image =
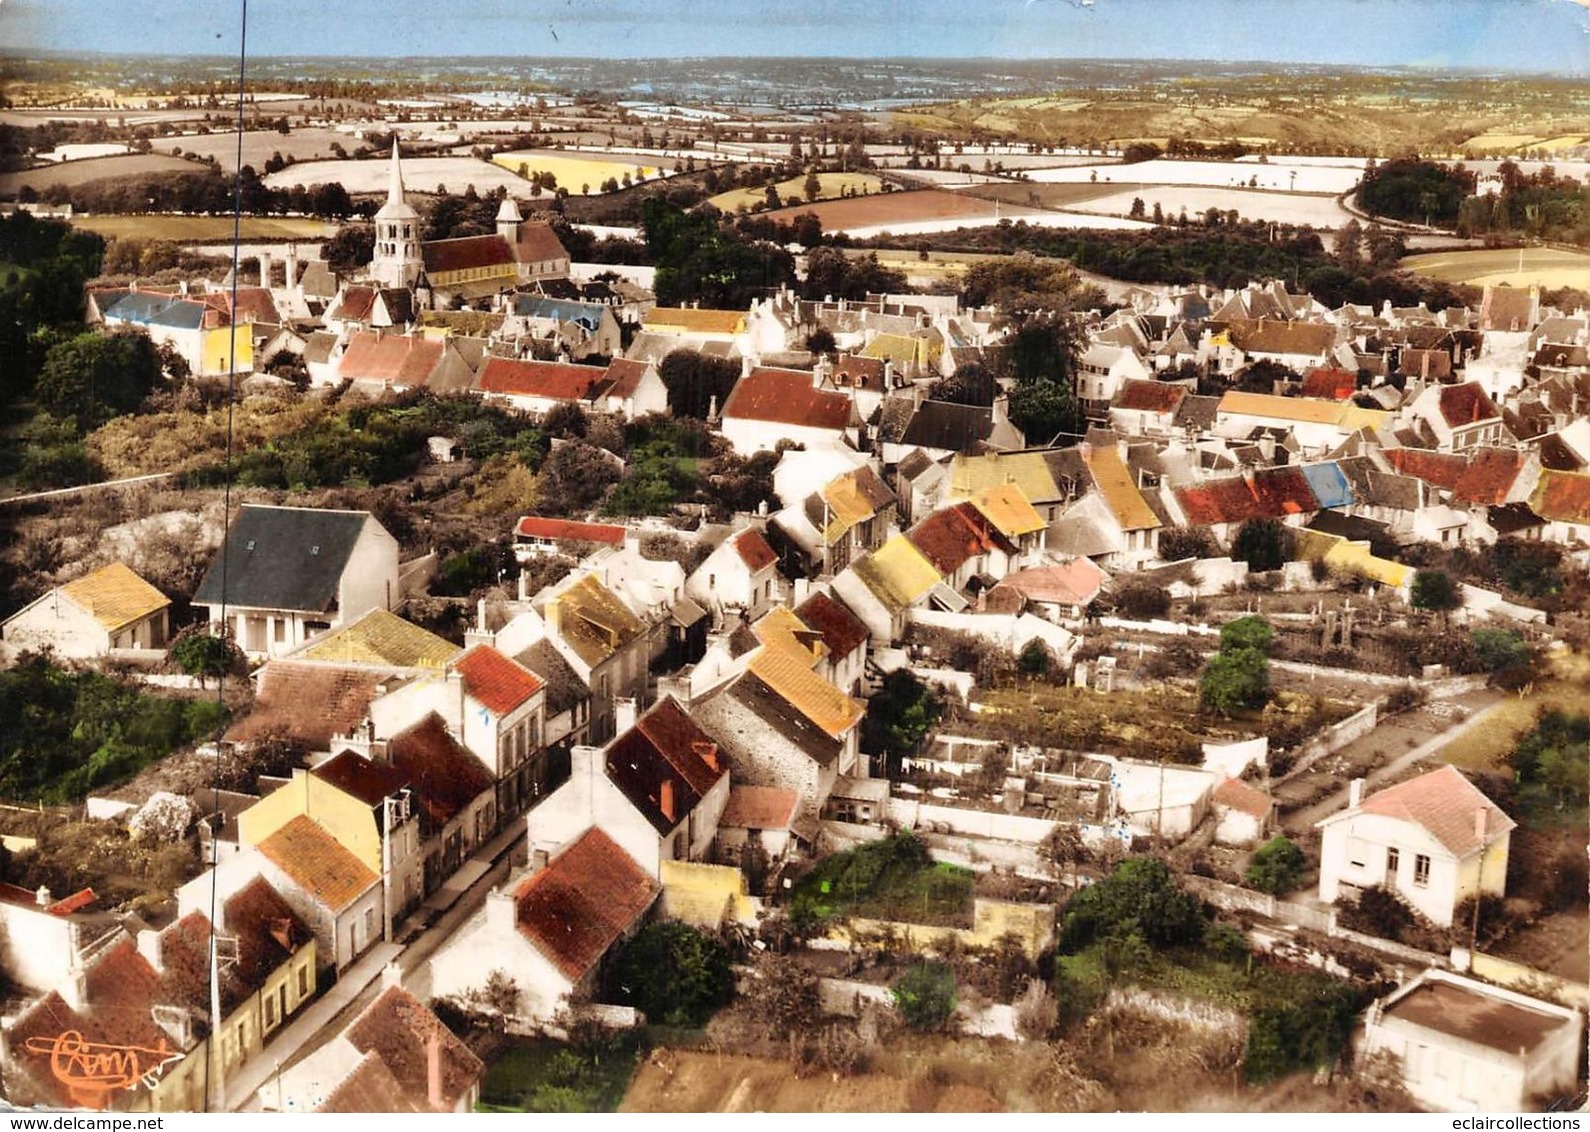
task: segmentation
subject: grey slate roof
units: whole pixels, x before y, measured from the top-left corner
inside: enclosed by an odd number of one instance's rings
[[[590,697],[589,688],[580,676],[564,659],[549,639],[543,638],[518,655],[515,659],[542,679],[546,686],[545,703],[548,716],[557,716]]]
[[[901,443],[932,449],[971,452],[991,435],[993,428],[993,410],[988,407],[925,400],[912,416],[901,438]]]
[[[339,583],[355,545],[370,515],[361,511],[338,511],[244,504],[193,600],[197,604],[217,606],[223,602],[222,574],[225,561],[225,604],[234,607],[325,613],[335,607]]]

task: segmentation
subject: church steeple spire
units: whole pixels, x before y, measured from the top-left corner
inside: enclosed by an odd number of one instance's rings
[[[400,160],[397,138],[394,133],[390,166],[390,176],[387,200],[388,205],[402,205],[406,203],[401,171]]]

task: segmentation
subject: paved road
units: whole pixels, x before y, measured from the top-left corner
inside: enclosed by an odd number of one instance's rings
[[[0,498],[0,505],[25,502],[55,497],[60,497],[113,487],[158,481],[172,478],[176,473],[167,473],[151,474],[65,488],[37,492]]]
[[[380,943],[343,972],[334,986],[302,1012],[257,1056],[225,1083],[228,1111],[260,1111],[259,1091],[278,1073],[298,1063],[338,1035],[377,997],[382,989],[382,973],[389,964],[397,965],[404,986],[423,1000],[429,997],[429,975],[426,961],[454,932],[459,925],[482,906],[488,893],[508,875],[515,852],[523,845],[526,830],[522,819],[517,819],[471,859],[486,866],[482,873],[433,923],[407,943]]]

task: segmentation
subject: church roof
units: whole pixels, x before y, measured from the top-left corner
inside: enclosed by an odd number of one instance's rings
[[[375,216],[376,221],[404,219],[418,220],[418,212],[406,201],[397,142],[394,136],[390,170],[390,178],[387,199]]]

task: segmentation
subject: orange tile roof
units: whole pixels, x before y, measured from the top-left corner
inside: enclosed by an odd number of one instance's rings
[[[598,964],[607,951],[641,919],[657,897],[660,887],[606,834],[594,826],[543,868],[525,880],[515,894],[518,930],[572,982],[578,983]]]
[[[607,370],[601,367],[554,362],[526,361],[491,356],[481,369],[477,380],[479,389],[486,394],[515,395],[566,401],[589,400],[604,387]]]
[[[415,336],[361,332],[354,336],[338,364],[338,373],[341,378],[349,380],[377,381],[409,387],[422,385],[442,359],[446,343]]]
[[[751,659],[747,669],[814,725],[835,739],[841,738],[861,721],[866,708],[816,673],[790,649],[763,646]]]
[[[379,881],[379,877],[322,827],[306,816],[297,816],[257,845],[260,852],[312,898],[323,904],[334,913],[340,913]]]
[[[537,675],[491,646],[480,643],[451,663],[451,668],[462,676],[466,692],[493,713],[503,717],[518,709],[543,687],[543,682]]]
[[[114,632],[170,605],[168,598],[127,566],[118,562],[106,566],[61,587],[61,592],[90,613],[106,631]]]
[[[1118,409],[1163,413],[1173,413],[1189,391],[1183,386],[1160,381],[1128,378],[1124,380],[1110,407]]]
[[[650,367],[649,363],[636,360],[618,358],[612,360],[605,371],[605,377],[608,383],[607,396],[625,398],[633,396],[637,390],[642,379]]]
[[[1544,519],[1576,524],[1590,523],[1590,474],[1544,470],[1530,500],[1531,508]]]
[[[484,1064],[440,1020],[432,1010],[404,988],[395,985],[384,990],[345,1032],[346,1039],[361,1053],[376,1053],[412,1101],[418,1104],[428,1102],[430,1065],[429,1044],[436,1041],[440,1073],[439,1086],[442,1104],[450,1111],[484,1076]]]
[[[1214,802],[1261,819],[1267,817],[1275,807],[1271,796],[1238,779],[1227,777],[1218,784],[1212,795]]]
[[[847,394],[816,388],[811,372],[765,367],[758,367],[737,382],[723,405],[723,417],[829,430],[842,430],[849,424],[853,410],[851,398]]]
[[[798,620],[822,635],[823,641],[832,656],[844,657],[869,639],[869,630],[847,607],[828,595],[820,592],[813,594],[793,610]]]
[[[1453,766],[1446,765],[1364,798],[1359,808],[1363,812],[1409,821],[1420,826],[1457,857],[1463,857],[1477,851],[1513,829],[1517,824]],[[1484,813],[1483,837],[1477,830],[1477,813]]]

